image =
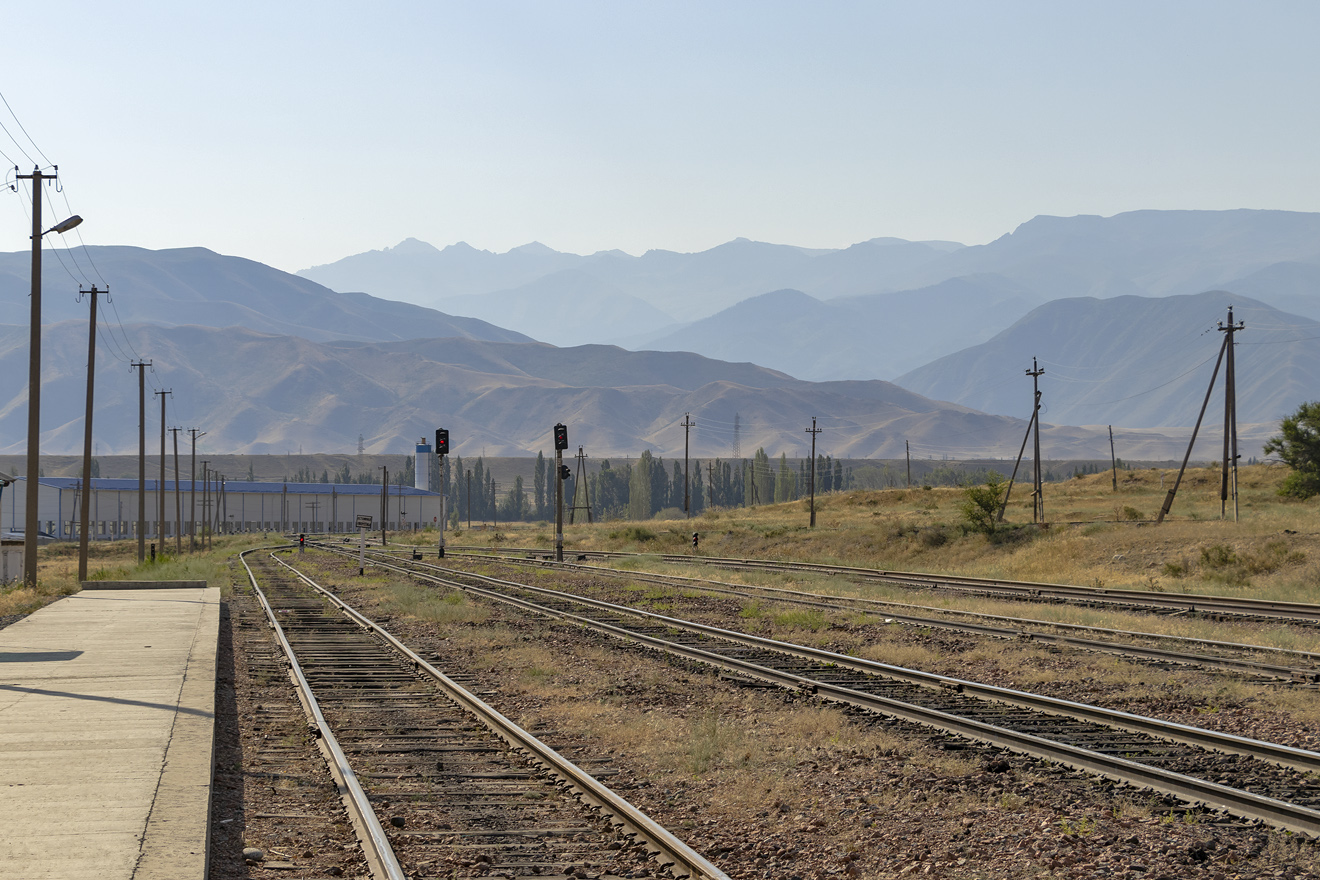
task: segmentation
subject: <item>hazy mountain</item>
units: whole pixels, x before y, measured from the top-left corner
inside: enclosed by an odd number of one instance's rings
[[[951,242],[912,242],[890,238],[875,239],[840,250],[821,250],[751,241],[741,238],[695,254],[652,249],[637,258],[614,250],[583,256],[559,253],[535,243],[499,255],[460,244],[438,249],[411,239],[393,248],[356,255],[334,263],[303,270],[298,274],[337,290],[357,290],[450,310],[452,298],[462,296],[462,306],[483,314],[497,313],[498,305],[477,307],[472,296],[492,296],[497,301],[513,292],[533,297],[547,290],[564,291],[583,284],[584,290],[609,291],[634,298],[681,322],[704,318],[741,300],[776,288],[795,287],[821,298],[869,293],[888,288],[891,280],[910,273],[962,246]],[[635,325],[638,332],[654,329],[640,312]],[[572,273],[554,280],[556,273]],[[546,341],[561,341],[541,334]]]
[[[615,339],[637,333],[638,327],[667,327],[675,322],[671,316],[602,279],[578,269],[570,269],[548,275],[522,287],[511,290],[455,297],[443,301],[445,307],[452,311],[488,321],[537,339],[552,340],[558,345],[576,345]]]
[[[460,244],[440,249],[413,240],[299,273],[333,288],[361,290],[482,318],[559,345],[601,342],[690,350],[714,357],[764,363],[806,378],[887,378],[986,339],[1032,307],[1058,298],[1177,295],[1222,289],[1250,296],[1288,312],[1320,319],[1320,214],[1236,209],[1232,211],[1135,211],[1114,216],[1036,217],[989,244],[976,246],[880,238],[833,251],[737,240],[694,254],[652,250],[636,258],[614,250],[586,256],[559,253],[536,242],[499,255]],[[777,292],[791,289],[806,295],[790,302]]]
[[[551,428],[559,420],[570,426],[570,444],[584,446],[590,456],[634,456],[647,448],[671,458],[683,452],[683,414],[693,415],[692,455],[730,456],[735,418],[741,420],[741,449],[748,455],[759,446],[796,457],[808,451],[811,417],[820,418],[820,452],[849,457],[901,456],[907,439],[916,457],[1014,456],[1026,422],[930,400],[886,382],[807,383],[751,364],[729,364],[688,353],[632,352],[604,345],[572,348],[450,339],[391,342],[318,342],[243,329],[133,325],[126,329],[132,346],[155,360],[148,388],[172,388],[166,419],[204,428],[207,448],[242,454],[355,450],[361,433],[370,452],[402,452],[443,424],[461,455],[518,455],[549,449]],[[46,329],[43,396],[43,452],[68,454],[81,449],[85,324],[69,321]],[[102,453],[130,453],[137,448],[137,381],[102,352],[98,372],[95,438]],[[21,453],[26,442],[26,327],[0,327],[0,452]],[[1101,457],[1108,443],[1101,431],[1051,427],[1045,432],[1051,456]],[[1124,433],[1125,456],[1168,458],[1179,445],[1155,434]],[[148,437],[159,437],[154,400],[148,404]]]
[[[996,275],[952,279],[924,289],[856,297],[842,297],[822,302],[798,290],[781,290],[748,299],[713,316],[667,333],[635,340],[632,346],[667,350],[689,350],[725,360],[753,361],[807,380],[849,379],[863,375],[890,377],[929,361],[932,357],[988,339],[1038,302],[1019,288]]]
[[[108,281],[113,304],[101,303],[102,322],[147,322],[164,325],[245,326],[317,340],[342,339],[381,340],[453,336],[504,341],[528,341],[523,335],[472,318],[454,317],[410,304],[381,299],[361,293],[338,293],[308,280],[247,259],[217,254],[204,248],[149,250],[135,247],[105,246],[73,250],[47,248],[43,256],[43,323],[74,319],[86,320],[88,306],[76,302],[79,285],[70,275],[85,272],[102,288]],[[11,315],[28,315],[30,288],[30,252],[0,253],[0,301]]]
[[[1116,424],[1130,427],[1187,426],[1194,424],[1208,385],[1222,337],[1215,329],[1231,303],[1235,308],[1234,321],[1245,321],[1246,331],[1236,336],[1237,411],[1239,423],[1269,423],[1295,410],[1302,401],[1316,398],[1316,376],[1320,374],[1320,322],[1286,313],[1258,301],[1221,291],[1165,297],[1074,298],[1054,301],[1036,309],[987,342],[941,358],[897,378],[897,383],[916,392],[993,412],[1030,416],[1032,382],[1024,374],[1036,356],[1046,372],[1040,379],[1046,421],[1069,424]],[[1222,421],[1222,369],[1218,387],[1208,422]]]
[[[1144,211],[1127,212],[1107,218],[1088,215],[1069,217],[1038,216],[988,245],[964,248],[915,273],[912,280],[933,283],[955,274],[990,273],[1001,275],[1047,299],[1088,296],[1191,294],[1224,287],[1226,283],[1280,262],[1320,263],[1320,214],[1261,210],[1201,211]]]

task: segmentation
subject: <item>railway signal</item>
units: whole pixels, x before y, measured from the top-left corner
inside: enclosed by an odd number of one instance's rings
[[[694,531],[692,534],[692,545],[694,552],[698,551],[699,547],[699,533]]]
[[[300,533],[299,538],[299,553],[305,553],[305,547],[306,537],[305,533]]]
[[[438,545],[438,558],[445,558],[445,529],[447,521],[446,500],[447,483],[445,469],[445,457],[449,451],[449,430],[442,428],[437,428],[435,434],[435,446],[436,452],[439,457],[441,492],[441,504],[440,533]]]
[[[568,438],[566,426],[562,423],[555,423],[553,430],[553,435],[556,463],[556,471],[561,478],[555,482],[556,494],[556,520],[555,561],[563,562],[563,482],[570,474],[569,468],[563,464],[563,451],[568,448]]]

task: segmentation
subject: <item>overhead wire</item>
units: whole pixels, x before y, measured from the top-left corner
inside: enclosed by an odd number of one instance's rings
[[[21,121],[8,103],[2,92],[0,92],[0,102],[3,102],[10,115],[36,151],[49,165],[53,165],[31,136],[26,130]],[[25,156],[31,161],[31,157],[23,150]],[[10,134],[11,140],[13,138],[6,128],[6,134]],[[18,147],[22,152],[22,146]],[[1,128],[4,123],[0,123]]]

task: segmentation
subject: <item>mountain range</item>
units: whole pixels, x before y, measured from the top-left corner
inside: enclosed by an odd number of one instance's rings
[[[931,400],[883,381],[811,383],[751,364],[730,364],[682,352],[631,352],[612,346],[556,347],[539,343],[505,343],[456,338],[379,342],[346,341],[320,342],[240,328],[140,325],[121,328],[129,346],[154,358],[151,386],[173,390],[166,419],[173,424],[180,410],[207,432],[207,448],[242,454],[355,449],[360,434],[369,452],[401,452],[442,425],[450,429],[454,451],[464,455],[523,455],[551,449],[551,429],[557,421],[569,425],[571,446],[583,445],[592,457],[638,455],[644,448],[669,457],[683,454],[685,414],[692,415],[691,454],[698,457],[731,456],[736,436],[745,456],[762,446],[773,454],[805,455],[813,416],[824,430],[817,449],[845,458],[902,457],[906,439],[917,457],[1012,457],[1026,422]],[[81,448],[86,327],[76,321],[46,327],[42,450],[69,454]],[[112,362],[100,365],[94,428],[102,452],[129,453],[137,446],[137,383],[129,373],[109,370]],[[22,453],[26,420],[26,327],[0,326],[0,453]],[[1050,426],[1043,436],[1052,457],[1100,458],[1108,447],[1101,431]],[[1179,445],[1156,432],[1127,431],[1119,437],[1127,456],[1165,458]],[[160,426],[153,401],[148,404],[149,446],[154,449]]]
[[[694,255],[654,250],[635,258],[615,250],[584,256],[560,253],[535,242],[499,255],[460,243],[439,249],[415,240],[301,271],[302,275],[337,290],[363,290],[484,319],[550,343],[610,342],[634,349],[690,350],[713,357],[753,361],[809,380],[894,378],[1005,330],[1030,309],[1061,298],[1181,295],[1219,289],[1252,297],[1291,314],[1320,320],[1320,214],[1256,210],[1225,211],[1136,211],[1113,216],[1037,217],[987,245],[876,239],[838,250],[817,250],[738,239]]]
[[[244,326],[316,340],[344,339],[383,340],[415,338],[420,336],[476,338],[497,341],[531,341],[527,336],[472,318],[455,317],[427,308],[358,293],[338,293],[313,282],[251,260],[219,254],[201,247],[159,250],[122,246],[94,246],[83,249],[46,248],[43,257],[43,323],[53,323],[73,319],[86,320],[87,306],[78,302],[78,288],[108,288],[103,279],[109,279],[110,303],[103,298],[99,306],[104,321],[128,324],[142,322],[168,326]],[[0,253],[0,306],[15,317],[28,315],[30,291],[30,252]]]
[[[174,390],[171,406],[228,452],[354,449],[361,434],[372,452],[399,452],[441,423],[450,427],[463,454],[518,455],[544,449],[550,425],[564,420],[591,455],[676,454],[685,413],[697,419],[691,447],[701,456],[733,454],[735,421],[744,456],[756,448],[800,454],[813,417],[824,429],[825,452],[854,458],[902,455],[907,440],[918,457],[1012,457],[1031,409],[1024,369],[1035,355],[1042,364],[1047,448],[1050,457],[1103,457],[1112,423],[1122,457],[1177,457],[1204,391],[1229,303],[1248,327],[1238,339],[1238,405],[1246,455],[1312,390],[1320,359],[1315,283],[1320,280],[1320,215],[1235,210],[1230,212],[1138,212],[1113,218],[1039,218],[987,246],[881,239],[830,252],[738,240],[700,254],[604,252],[580,258],[534,244],[496,255],[459,245],[439,250],[415,241],[320,268],[402,277],[389,267],[410,266],[409,284],[449,293],[446,302],[500,304],[503,323],[453,315],[381,295],[385,280],[365,292],[344,292],[246,260],[198,248],[152,251],[125,246],[53,252],[46,274],[43,449],[68,453],[80,447],[86,312],[72,294],[60,295],[57,262],[86,261],[68,268],[112,280],[113,300],[102,316],[96,435],[104,452],[132,452],[136,446],[136,380],[112,365],[143,357],[153,360],[152,387]],[[27,329],[14,322],[0,338],[0,451],[21,452],[25,431]],[[28,253],[0,254],[0,292],[13,316],[26,315]],[[551,330],[570,318],[580,344],[552,346],[504,323]],[[654,299],[699,303],[706,316],[683,324],[671,323]],[[626,329],[636,350],[600,343],[609,333]],[[1205,278],[1235,278],[1224,291],[1198,292]],[[548,291],[578,310],[550,308],[540,295]],[[1055,286],[1086,289],[1086,296],[1049,296]],[[453,275],[432,276],[439,259]]]

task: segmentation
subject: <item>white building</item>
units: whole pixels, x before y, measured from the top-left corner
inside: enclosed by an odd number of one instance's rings
[[[357,514],[371,515],[374,529],[381,528],[382,494],[381,485],[244,481],[212,481],[208,494],[202,481],[195,484],[181,479],[179,501],[176,507],[174,480],[164,482],[165,498],[164,538],[176,535],[176,511],[182,507],[182,534],[188,534],[190,520],[196,519],[198,535],[209,522],[216,533],[272,531],[286,533],[354,533]],[[92,540],[137,539],[138,481],[134,479],[92,479],[89,519]],[[57,539],[74,540],[78,537],[82,483],[80,478],[42,478],[38,480],[39,531]],[[404,486],[390,485],[385,500],[385,528],[391,532],[439,525],[441,502],[439,494]],[[24,532],[26,480],[20,477],[0,492],[0,532]],[[160,538],[158,480],[146,480],[145,537]]]

